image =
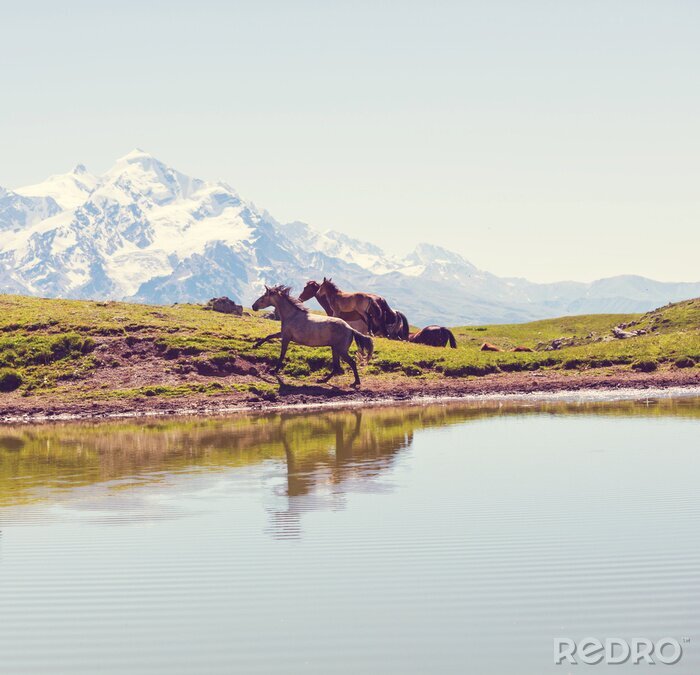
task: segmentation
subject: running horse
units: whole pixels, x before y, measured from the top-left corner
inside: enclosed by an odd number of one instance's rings
[[[365,317],[370,334],[387,335],[385,313],[384,309],[378,300],[379,296],[373,294],[360,292],[350,293],[340,290],[332,280],[325,277],[316,292],[316,297],[319,302],[325,301],[330,307],[333,316],[355,312]]]
[[[252,304],[252,309],[256,311],[267,307],[274,306],[281,319],[281,331],[267,336],[256,341],[252,348],[257,348],[269,340],[280,338],[282,343],[278,362],[273,372],[278,373],[283,365],[288,346],[291,341],[310,347],[330,346],[332,350],[332,368],[330,374],[322,380],[328,382],[333,376],[342,374],[341,359],[350,365],[355,378],[352,387],[360,386],[360,380],[355,360],[348,352],[353,340],[368,361],[373,353],[373,340],[349,326],[344,320],[336,317],[326,317],[310,313],[300,300],[290,295],[290,288],[286,286],[265,287],[265,293]]]
[[[369,333],[368,319],[366,315],[354,310],[349,312],[341,312],[335,315],[326,295],[319,297],[317,294],[321,284],[313,280],[309,280],[299,296],[299,300],[303,302],[315,297],[328,316],[336,316],[344,320],[353,328],[366,335]]]

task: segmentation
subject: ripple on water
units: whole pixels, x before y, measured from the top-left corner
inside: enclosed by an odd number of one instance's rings
[[[5,428],[0,436],[0,672],[27,673],[433,672],[528,673],[561,672],[550,662],[554,636],[694,636],[700,628],[699,462],[697,456],[700,402],[668,399],[648,406],[634,401],[522,405],[494,403],[360,409],[215,419]],[[700,662],[691,640],[675,673],[700,673]]]

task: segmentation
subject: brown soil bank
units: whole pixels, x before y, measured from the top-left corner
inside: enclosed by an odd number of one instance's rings
[[[613,392],[623,389],[635,389],[642,398],[647,390],[686,387],[700,388],[700,370],[661,369],[651,373],[631,373],[625,370],[612,368],[605,372],[563,373],[552,372],[499,374],[455,380],[435,381],[406,378],[390,381],[368,376],[360,390],[349,389],[344,381],[341,386],[300,383],[283,377],[276,391],[260,395],[247,391],[214,394],[203,392],[163,398],[158,395],[108,399],[71,398],[48,393],[29,398],[18,395],[5,396],[0,414],[0,422],[35,421],[60,418],[97,419],[113,416],[169,415],[192,413],[210,414],[230,410],[272,410],[283,406],[372,403],[382,401],[409,401],[423,397],[462,397],[592,391]]]

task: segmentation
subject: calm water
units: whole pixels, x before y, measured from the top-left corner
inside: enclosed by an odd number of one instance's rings
[[[643,672],[700,673],[700,400],[606,405],[547,405],[536,408],[460,405],[140,423],[0,428],[0,673],[426,673],[529,674],[584,672]],[[682,659],[676,666],[553,666],[552,638],[609,637],[687,638]]]

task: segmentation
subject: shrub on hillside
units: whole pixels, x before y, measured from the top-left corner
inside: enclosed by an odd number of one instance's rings
[[[675,366],[679,368],[690,368],[694,367],[696,363],[694,359],[690,357],[685,357],[675,360]]]
[[[658,362],[654,360],[639,360],[634,362],[631,366],[632,370],[639,372],[644,372],[646,373],[655,371],[658,367]]]
[[[13,370],[9,369],[0,369],[0,392],[9,392],[18,388],[22,383],[22,378],[20,374]]]

